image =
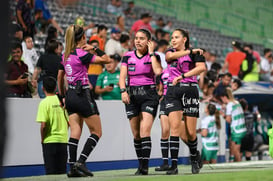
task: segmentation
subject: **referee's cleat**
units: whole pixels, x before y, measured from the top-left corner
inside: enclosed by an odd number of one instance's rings
[[[74,164],[74,168],[79,171],[83,173],[88,176],[92,177],[93,175],[93,173],[89,170],[86,168],[85,164],[77,162]]]
[[[178,168],[177,167],[175,168],[171,168],[173,167],[169,168],[169,170],[165,173],[168,175],[177,175],[178,173]]]
[[[72,168],[67,174],[68,177],[86,177],[88,176],[83,173],[76,169]]]
[[[135,171],[135,175],[142,175],[141,172],[141,168],[138,168],[136,172]]]
[[[200,172],[200,168],[197,160],[193,160],[191,161],[192,169],[192,174],[198,174]]]
[[[168,171],[170,168],[168,164],[163,164],[160,166],[155,168],[155,171]]]
[[[197,151],[197,161],[199,165],[200,170],[203,166],[203,162],[202,159],[200,155],[200,153],[201,152]]]
[[[198,150],[197,153],[195,156],[191,156],[192,173],[193,174],[197,174],[201,171],[200,170],[203,166],[202,160],[200,154]]]
[[[139,175],[148,175],[148,168],[146,169],[142,168],[141,170],[141,174]]]

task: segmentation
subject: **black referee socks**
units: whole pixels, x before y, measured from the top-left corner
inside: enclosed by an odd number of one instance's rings
[[[69,154],[68,152],[69,160],[70,168],[72,168],[72,167],[76,161],[77,157],[77,149],[79,140],[73,138],[69,138],[68,144],[68,148]]]
[[[99,140],[99,137],[97,135],[93,134],[91,134],[89,138],[87,140],[85,144],[79,159],[78,162],[83,163],[85,163],[86,159],[87,159],[91,152],[95,147],[97,144]]]

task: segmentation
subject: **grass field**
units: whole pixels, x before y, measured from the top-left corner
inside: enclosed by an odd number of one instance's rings
[[[67,181],[71,180],[84,181],[90,180],[99,181],[140,181],[174,181],[178,180],[191,181],[273,181],[273,161],[253,161],[251,162],[232,163],[226,164],[204,165],[199,175],[191,175],[191,167],[188,165],[183,165],[179,166],[179,174],[174,176],[169,176],[165,175],[165,172],[155,172],[154,168],[150,168],[148,176],[134,176],[135,169],[118,170],[108,171],[104,171],[94,172],[95,177],[75,178],[69,178],[65,175],[36,176],[34,177],[23,177],[17,178],[1,179],[4,181]]]

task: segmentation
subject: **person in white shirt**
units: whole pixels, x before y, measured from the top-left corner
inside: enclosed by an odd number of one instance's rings
[[[272,64],[272,50],[267,48],[265,48],[264,51],[264,57],[261,57],[260,68],[260,79],[261,81],[265,81],[269,82],[270,80],[270,76],[273,75]]]
[[[122,53],[122,47],[120,41],[119,41],[121,36],[121,32],[117,27],[116,29],[115,27],[111,29],[111,38],[106,42],[105,49],[105,53],[108,55],[113,55],[117,53],[117,54],[121,55]]]
[[[156,53],[160,56],[161,61],[161,65],[163,69],[167,68],[167,63],[165,59],[165,52],[167,49],[169,44],[168,41],[161,39],[160,41],[159,39],[158,46]]]
[[[33,74],[35,66],[36,66],[37,62],[39,57],[35,49],[34,48],[33,40],[32,39],[30,36],[25,36],[23,44],[24,42],[25,46],[23,46],[23,53],[22,58],[27,65],[28,65],[28,69],[29,73]]]

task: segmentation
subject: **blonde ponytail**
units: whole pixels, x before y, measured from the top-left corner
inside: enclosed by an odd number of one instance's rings
[[[74,25],[70,25],[66,30],[65,39],[65,45],[64,60],[66,61],[69,56],[71,53],[76,47],[76,45],[74,37]]]
[[[229,100],[230,101],[235,102],[233,103],[237,102],[233,95],[232,90],[232,89],[228,87],[229,88],[226,88],[227,95]]]

